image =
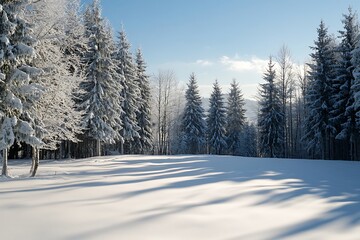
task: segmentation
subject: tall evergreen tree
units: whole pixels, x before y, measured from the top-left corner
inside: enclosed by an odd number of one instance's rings
[[[309,76],[309,84],[306,98],[308,115],[306,119],[306,131],[305,136],[308,142],[307,148],[310,154],[314,157],[321,157],[325,159],[329,159],[331,155],[331,142],[332,134],[335,130],[331,120],[330,112],[332,111],[333,103],[332,96],[334,92],[333,84],[334,74],[333,68],[334,64],[334,54],[332,45],[332,41],[327,32],[327,28],[322,20],[317,31],[318,33],[318,38],[315,42],[315,46],[311,48],[315,51],[311,54],[312,62],[309,66],[310,67]]]
[[[71,102],[75,106],[72,111],[73,115],[68,117],[75,119],[75,121],[68,121],[73,123],[77,122],[78,117],[72,117],[77,114],[77,115],[81,114],[80,122],[82,119],[83,112],[81,112],[77,106],[76,97],[79,93],[79,84],[86,79],[84,65],[82,61],[87,51],[87,44],[88,40],[85,35],[85,27],[81,12],[81,0],[65,0],[66,4],[65,12],[64,35],[65,35],[62,46],[62,50],[64,54],[64,60],[67,64],[67,69],[72,79],[73,84],[73,88],[71,88],[71,93],[72,97]],[[78,156],[75,150],[79,144],[79,137],[81,133],[78,128],[70,129],[75,138],[65,138],[60,146],[60,157],[68,158]]]
[[[204,153],[205,151],[206,142],[205,138],[206,132],[206,127],[204,110],[202,106],[201,96],[200,96],[197,82],[194,72],[190,76],[189,82],[187,85],[188,87],[185,94],[186,103],[183,115],[181,127],[183,142],[184,149],[186,153],[193,154]]]
[[[279,89],[275,83],[276,73],[275,74],[274,64],[271,57],[270,58],[267,69],[263,78],[265,81],[265,83],[260,85],[259,94],[260,92],[260,97],[259,106],[260,106],[258,118],[260,153],[261,151],[262,156],[269,157],[279,157],[283,156],[284,149],[282,149],[284,138],[283,140],[283,135],[284,113],[282,112],[282,108]]]
[[[224,154],[227,148],[226,137],[226,110],[224,104],[224,99],[219,85],[217,79],[214,84],[212,93],[210,97],[210,107],[207,119],[207,133],[209,148],[210,153],[215,154]]]
[[[34,147],[43,146],[42,138],[46,132],[43,128],[43,123],[34,115],[39,98],[43,92],[43,88],[37,84],[32,83],[31,80],[42,73],[42,70],[32,66],[32,62],[36,55],[34,47],[36,40],[32,33],[29,23],[23,18],[24,12],[28,6],[26,1],[22,0],[16,1],[11,1],[1,0],[0,5],[0,100],[0,148],[3,152],[3,162],[2,175],[8,176],[7,159],[8,149],[15,141],[27,143]]]
[[[68,63],[68,69],[70,73],[76,76],[84,77],[84,64],[82,61],[87,50],[87,44],[88,40],[85,34],[85,28],[81,13],[81,0],[62,0],[66,1],[65,16],[64,28],[63,51],[65,56]]]
[[[344,19],[342,21],[345,30],[339,31],[341,40],[340,44],[337,50],[339,54],[339,59],[335,68],[337,77],[335,82],[337,87],[337,91],[335,97],[334,116],[335,114],[334,121],[337,125],[339,133],[336,138],[342,140],[342,147],[339,152],[346,152],[350,153],[350,158],[354,160],[360,158],[360,147],[357,147],[360,143],[359,129],[356,123],[356,113],[360,110],[354,103],[354,98],[356,89],[352,86],[355,84],[355,78],[353,74],[355,67],[352,61],[351,62],[352,54],[358,41],[359,35],[359,28],[356,15],[350,7],[348,15],[343,15]],[[349,156],[343,155],[341,157],[346,158]],[[350,149],[346,148],[350,145]]]
[[[112,59],[112,50],[113,43],[110,29],[106,26],[105,22],[101,16],[99,2],[96,0],[87,9],[84,17],[86,29],[86,35],[89,39],[88,47],[88,51],[85,58],[86,64],[86,72],[87,80],[80,85],[84,93],[80,97],[81,100],[80,107],[85,113],[84,120],[84,126],[87,130],[86,135],[96,141],[96,147],[95,156],[101,155],[101,142],[112,143],[119,138],[118,131],[121,127],[121,121],[118,114],[121,110],[119,93],[121,89],[121,85],[117,82],[118,76],[116,71],[116,67]]]
[[[360,110],[359,112],[360,106],[360,41],[357,41],[355,49],[352,52],[352,58],[351,60],[354,67],[353,73],[354,79],[354,81],[352,85],[352,91],[354,95],[354,102],[353,107],[356,112],[356,125],[357,129],[360,129]],[[355,159],[359,161],[359,158]]]
[[[138,132],[140,137],[135,139],[135,148],[138,149],[138,152],[143,153],[149,152],[152,148],[153,143],[153,139],[151,125],[151,97],[149,77],[146,73],[146,65],[144,60],[140,49],[138,49],[136,55],[136,77],[135,81],[136,81],[140,91],[140,94],[138,100],[138,105],[137,122],[140,128]]]
[[[124,30],[119,33],[118,40],[118,44],[117,49],[114,56],[117,61],[117,71],[120,77],[119,81],[123,89],[119,93],[123,99],[122,104],[122,111],[120,115],[123,125],[123,129],[119,132],[122,138],[120,142],[120,151],[122,155],[124,152],[124,142],[127,149],[128,154],[131,150],[131,146],[135,138],[139,138],[141,136],[139,134],[140,128],[137,122],[137,117],[139,109],[137,103],[139,99],[140,93],[138,85],[136,83],[136,68],[132,56],[130,49],[131,47]]]
[[[227,143],[229,151],[233,155],[239,155],[239,147],[241,132],[245,124],[246,119],[245,114],[244,104],[245,104],[243,96],[237,82],[236,83],[235,78],[231,84],[230,91],[228,98],[227,115],[226,133],[227,131]]]

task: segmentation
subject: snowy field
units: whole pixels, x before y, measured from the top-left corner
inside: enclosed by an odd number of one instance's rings
[[[0,178],[0,229],[1,239],[124,239],[161,239],[165,240],[178,239],[222,239],[226,240],[249,239],[360,239],[360,162],[264,159],[218,156],[108,156],[106,157],[64,161],[42,161],[37,178],[15,177],[11,179]],[[29,171],[30,162],[18,161],[9,161],[11,174],[21,176]]]

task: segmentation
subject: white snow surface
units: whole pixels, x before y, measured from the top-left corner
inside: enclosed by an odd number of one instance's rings
[[[20,176],[11,178],[0,178],[0,229],[1,239],[140,239],[158,239],[162,240],[181,239],[222,239],[226,240],[247,239],[360,239],[360,162],[332,161],[265,159],[222,156],[192,156],[188,155],[176,156],[109,156],[76,160],[42,161],[36,178],[27,178],[31,161],[9,160],[9,169],[11,174]]]

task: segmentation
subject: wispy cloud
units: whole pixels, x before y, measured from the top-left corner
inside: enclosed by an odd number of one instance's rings
[[[220,59],[220,63],[228,68],[229,70],[239,72],[252,71],[263,72],[265,68],[267,65],[268,60],[264,60],[256,57],[253,57],[249,60],[243,60],[241,59],[237,56],[233,58],[226,56],[222,56]]]
[[[212,66],[214,63],[210,61],[201,59],[200,59],[195,62],[195,63],[202,66]]]

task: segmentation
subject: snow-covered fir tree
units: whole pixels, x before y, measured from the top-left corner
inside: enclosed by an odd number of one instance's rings
[[[139,138],[141,136],[139,134],[140,128],[137,122],[137,117],[139,109],[137,104],[140,96],[140,92],[139,87],[136,82],[136,69],[131,52],[131,47],[126,35],[125,31],[122,29],[119,34],[118,39],[117,49],[114,56],[117,61],[117,72],[120,77],[118,80],[122,87],[122,89],[119,93],[123,99],[122,104],[122,112],[119,114],[123,123],[123,127],[120,133],[122,139],[120,141],[120,152],[122,155],[125,151],[128,153],[133,150],[132,147],[135,138]]]
[[[119,138],[119,132],[121,128],[121,120],[119,114],[121,111],[121,99],[119,95],[121,87],[118,81],[119,77],[116,71],[116,66],[112,58],[113,47],[114,45],[111,31],[101,16],[99,2],[95,0],[86,10],[84,17],[86,31],[86,35],[89,39],[88,46],[88,51],[84,60],[86,61],[86,81],[82,82],[80,86],[83,92],[80,97],[80,109],[85,112],[83,123],[86,130],[85,135],[96,141],[96,150],[94,155],[101,155],[101,142],[108,143],[112,143]]]
[[[3,162],[2,175],[8,175],[7,161],[8,149],[15,141],[19,142],[24,142],[34,147],[38,147],[43,145],[42,139],[46,133],[41,122],[34,114],[40,97],[44,88],[32,82],[32,79],[42,73],[42,69],[35,68],[31,64],[36,55],[34,48],[36,41],[29,24],[24,17],[25,10],[29,7],[28,2],[23,0],[15,1],[6,1],[4,0],[0,2],[0,102],[0,148],[3,152]]]
[[[259,146],[261,155],[265,157],[279,157],[283,156],[284,151],[282,148],[284,139],[283,138],[283,129],[284,114],[282,111],[280,96],[280,93],[278,87],[275,83],[276,73],[274,68],[274,64],[271,57],[270,58],[267,69],[263,78],[266,82],[264,84],[260,84],[259,92],[260,96],[259,103],[259,113],[258,117],[259,137]]]
[[[329,159],[331,154],[331,142],[332,134],[335,130],[332,122],[330,113],[332,109],[333,105],[332,95],[334,94],[333,82],[334,76],[334,54],[332,40],[328,34],[325,24],[321,21],[318,31],[318,38],[315,42],[315,46],[311,47],[314,52],[310,55],[313,63],[309,64],[310,69],[309,74],[309,82],[306,99],[306,106],[308,113],[306,120],[306,131],[305,136],[307,140],[307,148],[309,153],[314,157],[320,157]]]
[[[87,51],[87,46],[88,40],[85,35],[85,28],[81,10],[81,0],[65,0],[66,2],[64,28],[64,37],[61,49],[64,54],[64,61],[66,61],[67,69],[72,79],[71,95],[75,95],[71,100],[73,105],[75,101],[75,106],[72,111],[73,115],[67,117],[73,119],[73,121],[67,121],[73,123],[74,129],[68,128],[73,133],[69,136],[75,136],[75,138],[65,138],[60,146],[60,157],[65,157],[67,158],[76,156],[75,150],[77,145],[79,145],[78,139],[80,132],[85,130],[75,125],[78,121],[80,113],[82,117],[83,112],[78,110],[76,98],[80,92],[79,84],[86,79],[85,66],[83,60]],[[81,116],[80,121],[83,119]]]
[[[224,154],[227,148],[226,137],[226,111],[225,107],[224,98],[217,80],[216,81],[213,86],[213,90],[210,97],[210,106],[207,118],[207,133],[209,152],[212,154]]]
[[[186,103],[182,119],[181,127],[182,137],[182,144],[185,153],[192,154],[204,153],[206,148],[206,126],[204,108],[203,110],[202,103],[201,96],[200,96],[195,74],[193,72],[190,76],[189,82],[187,85],[187,89],[185,95]]]
[[[339,54],[338,60],[335,69],[336,73],[335,85],[336,83],[336,93],[334,99],[335,102],[333,114],[334,116],[333,120],[337,127],[337,134],[336,138],[340,140],[336,145],[338,158],[343,158],[359,159],[360,155],[360,147],[357,147],[360,143],[359,129],[356,123],[356,115],[359,109],[354,102],[354,96],[359,89],[353,85],[355,84],[355,78],[353,74],[355,67],[351,60],[353,52],[359,39],[359,28],[356,15],[349,7],[349,13],[343,16],[342,22],[344,26],[343,30],[339,32],[341,41],[337,49],[337,53]]]
[[[230,86],[230,92],[228,97],[227,114],[226,133],[227,131],[227,142],[229,153],[233,155],[239,155],[240,144],[240,140],[241,132],[244,126],[246,119],[245,114],[244,103],[245,105],[244,99],[238,84],[235,79],[234,79]]]
[[[357,41],[355,49],[352,52],[352,58],[351,60],[354,67],[353,74],[354,78],[354,82],[352,85],[352,91],[354,95],[354,102],[353,107],[356,111],[356,123],[357,129],[360,129],[360,110],[359,112],[360,106],[360,41]],[[355,159],[359,161],[359,158]]]
[[[68,68],[71,74],[83,77],[84,73],[84,64],[82,61],[86,52],[87,48],[87,44],[88,40],[85,35],[85,28],[81,12],[81,0],[61,0],[65,2],[65,13],[64,30],[63,47],[63,51],[65,56],[68,63]]]
[[[152,148],[153,142],[152,130],[151,125],[151,97],[149,77],[146,73],[146,64],[143,58],[141,49],[138,49],[136,55],[136,77],[135,81],[139,89],[140,93],[137,104],[138,106],[137,118],[137,122],[139,127],[139,137],[135,139],[134,145],[134,149],[136,149],[138,153],[145,153],[149,152]]]

